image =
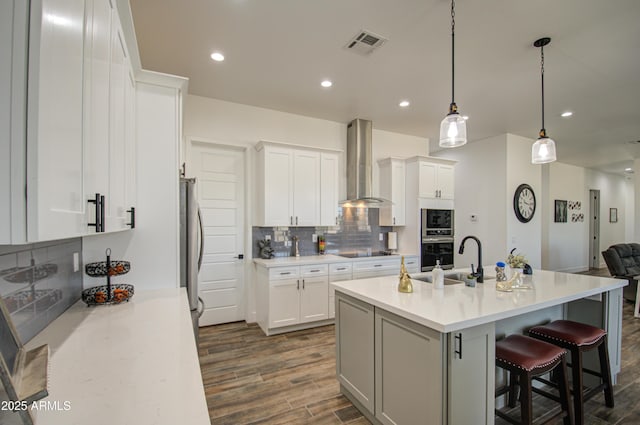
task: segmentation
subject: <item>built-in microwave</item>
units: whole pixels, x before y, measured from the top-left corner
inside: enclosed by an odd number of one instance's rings
[[[454,210],[450,209],[421,209],[422,225],[421,224],[422,233],[422,238],[427,238],[435,236],[454,236]]]

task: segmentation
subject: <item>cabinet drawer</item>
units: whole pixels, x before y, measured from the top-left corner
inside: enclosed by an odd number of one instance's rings
[[[278,267],[269,269],[269,280],[276,280],[296,278],[300,276],[299,266],[292,266],[288,267]]]
[[[351,263],[335,263],[329,265],[329,271],[330,275],[339,274],[349,274],[352,272],[352,268],[353,264]]]
[[[397,268],[399,272],[400,262],[400,258],[395,258],[391,259],[386,259],[374,260],[355,262],[353,266],[354,272],[369,271],[384,270],[395,269]]]
[[[321,265],[312,265],[300,266],[300,273],[302,277],[319,276],[324,275],[324,276],[328,275],[328,264],[323,264]]]

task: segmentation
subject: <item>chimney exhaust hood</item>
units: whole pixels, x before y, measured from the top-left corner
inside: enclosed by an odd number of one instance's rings
[[[373,196],[373,177],[372,132],[372,122],[367,120],[359,119],[355,119],[347,125],[347,152],[346,156],[347,178],[347,200],[340,202],[340,206],[358,206],[374,208],[391,205],[391,201],[381,198]]]

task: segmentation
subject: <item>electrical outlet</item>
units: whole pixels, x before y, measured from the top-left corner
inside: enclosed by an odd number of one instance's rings
[[[285,247],[291,247],[292,244],[290,240],[286,240],[285,243]]]
[[[318,241],[318,235],[316,234],[312,234],[312,241],[313,243],[317,243]]]
[[[384,235],[383,233],[379,233],[379,241],[383,241],[384,239]]]
[[[79,254],[78,252],[74,252],[73,255],[73,272],[78,272],[79,270]]]
[[[266,241],[270,241],[271,240],[271,236],[272,235],[269,234],[265,235],[265,239]]]

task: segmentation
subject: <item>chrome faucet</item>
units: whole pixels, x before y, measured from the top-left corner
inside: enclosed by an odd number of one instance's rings
[[[483,283],[484,274],[482,264],[482,253],[481,242],[477,237],[473,236],[465,236],[461,242],[458,253],[463,255],[464,251],[464,246],[467,239],[472,239],[476,241],[478,248],[478,265],[476,273],[474,274],[477,278],[477,283]]]

